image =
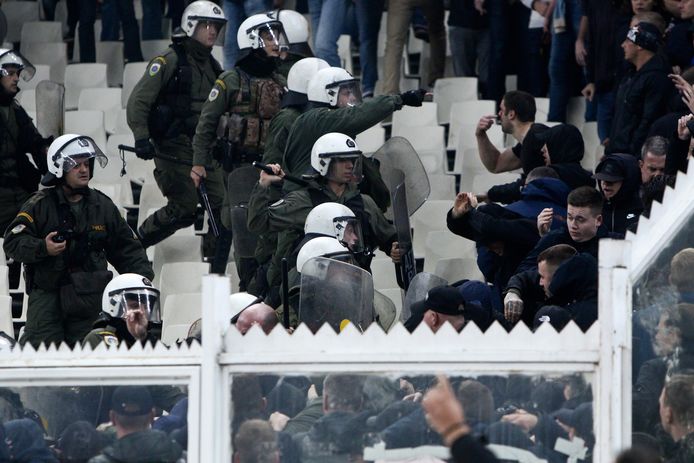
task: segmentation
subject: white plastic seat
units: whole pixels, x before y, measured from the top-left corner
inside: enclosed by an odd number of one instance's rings
[[[584,142],[585,149],[585,153],[595,153],[597,149],[600,145],[600,141],[598,135],[597,126],[597,122],[585,122],[581,130],[581,132]],[[584,168],[592,170],[595,166],[594,165],[583,165],[583,161],[582,164]],[[590,164],[590,159],[586,160],[586,164]]]
[[[202,306],[201,308],[202,297],[202,293],[183,293],[179,294],[170,294],[162,308],[162,316],[163,326],[179,324],[186,324],[190,325],[198,319],[202,317]]]
[[[154,58],[161,55],[168,47],[172,42],[169,40],[142,40],[140,43],[142,54],[145,61],[150,61]]]
[[[179,325],[168,325],[166,329],[162,328],[162,333],[161,342],[167,346],[171,346],[175,345],[177,341],[183,342],[186,338],[190,328],[190,324],[183,324]]]
[[[145,213],[151,209],[164,206],[168,203],[166,199],[159,189],[157,185],[145,183],[142,187],[139,203],[140,210]]]
[[[3,244],[4,246],[4,238],[0,238],[0,265],[5,265],[6,263],[6,256],[5,254]]]
[[[432,102],[424,102],[421,107],[416,107],[404,106],[399,110],[394,112],[392,120],[394,134],[402,126],[409,128],[410,127],[429,127],[438,125],[437,118],[437,104]]]
[[[121,108],[121,96],[122,90],[119,88],[85,88],[80,91],[78,102],[77,110],[100,110],[104,112],[104,125],[107,133],[111,134],[115,133],[118,115]]]
[[[12,300],[11,296],[7,295],[0,295],[0,332],[3,332],[14,339],[14,332],[12,314]]]
[[[148,64],[147,62],[130,62],[125,65],[123,73],[123,78],[122,99],[121,104],[124,109],[127,105],[128,100],[133,89],[137,83],[144,74],[147,68]]]
[[[126,164],[125,169],[127,174],[122,178],[140,185],[146,183],[155,184],[153,172],[155,165],[153,160],[144,160],[139,158],[132,152],[124,150],[123,154]],[[134,146],[134,138],[132,134],[114,134],[109,137],[106,146],[106,151],[110,161],[113,160],[114,168],[117,168],[118,176],[120,176],[120,171],[122,168],[122,162],[120,155],[119,145]]]
[[[447,230],[443,231],[432,231],[428,233],[425,242],[424,272],[434,273],[438,262],[442,259],[454,257],[463,258],[476,258],[476,250],[474,242],[458,236]]]
[[[4,265],[0,265],[0,295],[9,295],[9,270],[8,266],[3,264]]]
[[[442,230],[447,230],[446,217],[448,212],[452,206],[453,200],[428,200],[413,214],[410,220],[413,231],[413,246],[415,257],[418,258],[424,257],[425,246],[427,234],[431,231]]]
[[[66,67],[65,72],[65,106],[67,110],[74,109],[78,107],[79,96],[82,89],[93,88],[108,88],[107,75],[107,66],[103,63],[80,63],[78,64],[71,64]]]
[[[351,52],[351,36],[342,34],[339,38],[337,44],[338,50],[338,55],[341,61],[341,67],[346,70],[350,73],[353,73],[353,62]]]
[[[385,129],[378,124],[357,135],[355,141],[360,150],[364,153],[374,153],[385,143]]]
[[[22,53],[33,65],[41,64],[50,66],[50,80],[59,83],[64,83],[65,73],[68,61],[67,56],[67,43],[30,43],[25,46]],[[8,2],[11,3],[34,3],[32,2]]]
[[[485,194],[492,186],[501,185],[514,182],[519,178],[519,174],[514,172],[507,172],[505,173],[494,174],[488,173],[479,173],[474,176],[471,189],[463,190],[462,187],[468,185],[464,185],[461,181],[461,191],[470,191],[476,194]]]
[[[219,45],[214,45],[212,50],[212,54],[213,58],[221,64],[223,63],[223,46]]]
[[[159,284],[160,294],[160,304],[165,304],[167,298],[170,294],[193,293],[202,292],[202,276],[209,273],[209,264],[201,262],[170,262],[164,264],[161,269],[161,275]]]
[[[155,275],[153,283],[158,286],[161,270],[164,264],[178,262],[202,262],[201,242],[201,238],[197,236],[171,236],[154,245],[153,248],[153,270]]]
[[[21,90],[17,95],[17,99],[21,106],[26,111],[36,112],[36,92],[35,88]]]
[[[395,264],[390,260],[375,260],[371,262],[371,271],[374,285],[374,289],[380,290],[381,289],[397,287],[398,286],[395,271]]]
[[[442,278],[451,283],[465,279],[472,280],[484,281],[484,277],[478,266],[475,258],[462,258],[455,257],[451,258],[445,258],[439,259],[435,267],[434,274]]]
[[[23,54],[23,47],[31,43],[59,43],[63,41],[62,24],[57,21],[27,21],[22,24],[20,36],[20,50]]]
[[[89,187],[98,190],[110,198],[114,203],[117,207],[121,207],[125,203],[122,201],[121,194],[122,186],[118,183],[106,183],[90,182]]]
[[[123,42],[117,41],[96,41],[96,58],[97,62],[107,64],[107,82],[110,87],[116,87],[122,85],[123,72],[124,66],[124,46]]]
[[[21,98],[22,93],[26,91],[31,89],[35,89],[39,82],[46,80],[50,80],[50,74],[51,66],[44,64],[38,64],[32,63],[36,69],[36,71],[32,79],[28,81],[24,81],[21,77],[18,82],[18,86],[22,91],[18,94]]]
[[[132,132],[127,122],[127,109],[121,107],[116,116],[116,124],[114,128],[114,132],[113,135],[124,135],[126,134],[132,136]],[[122,90],[121,92],[121,103],[122,101]]]
[[[451,106],[456,102],[465,101],[478,100],[477,88],[478,84],[477,78],[469,77],[454,77],[452,78],[441,78],[436,80],[433,92],[433,101],[438,104],[437,115],[439,124],[445,124],[449,123]]]
[[[8,42],[19,42],[21,38],[22,25],[27,22],[39,21],[40,17],[40,2],[34,1],[6,1],[1,4],[0,8],[6,17],[7,23],[7,33],[4,40]],[[27,57],[34,65],[36,63]]]
[[[472,125],[473,129],[470,133],[470,137],[468,137],[467,128],[464,136],[471,141],[467,144],[475,143],[474,131],[479,120],[482,116],[495,114],[495,102],[492,100],[475,100],[469,101],[457,102],[451,105],[449,118],[450,126],[449,128],[448,149],[454,149],[458,144],[458,137],[461,133],[462,126],[468,127]],[[490,131],[496,127],[493,125]],[[497,131],[502,128],[499,125]]]
[[[65,133],[75,133],[91,137],[102,150],[106,145],[106,134],[104,124],[104,115],[103,111],[95,110],[87,110],[83,111],[65,111],[64,125]]]
[[[535,121],[539,123],[545,122],[548,120],[549,106],[549,98],[535,98],[536,110],[536,114]]]
[[[453,201],[456,195],[455,180],[454,176],[446,174],[428,174],[431,191],[428,198],[430,200],[446,200]]]
[[[235,262],[232,261],[227,263],[226,271],[226,275],[230,278],[231,290],[231,295],[239,291],[240,279],[237,268]],[[233,245],[230,252],[229,259],[233,259]]]

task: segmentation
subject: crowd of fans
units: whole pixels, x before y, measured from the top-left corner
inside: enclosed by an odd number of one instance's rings
[[[661,197],[692,157],[694,126],[694,0],[532,0],[388,1],[383,76],[378,75],[377,43],[384,1],[309,0],[305,6],[310,13],[314,54],[332,68],[317,64],[299,91],[289,78],[289,95],[301,94],[309,106],[297,105],[277,159],[261,158],[267,164],[248,198],[248,230],[261,235],[277,233],[286,247],[258,264],[272,267],[259,283],[256,264],[241,280],[248,293],[237,299],[229,320],[243,333],[256,324],[268,332],[280,322],[276,310],[282,301],[289,330],[303,319],[298,299],[307,300],[308,259],[322,256],[341,263],[321,269],[323,275],[338,274],[345,261],[369,271],[372,255],[363,254],[364,247],[379,247],[391,257],[398,273],[405,263],[395,228],[383,215],[391,199],[375,162],[363,158],[353,138],[404,106],[421,106],[425,90],[399,93],[403,50],[409,26],[431,46],[422,86],[429,90],[444,73],[448,38],[455,76],[478,76],[480,97],[497,102],[498,114],[481,116],[474,131],[480,161],[490,173],[518,172],[518,180],[482,191],[459,192],[445,218],[449,231],[475,243],[478,266],[485,281],[459,281],[426,289],[403,322],[410,331],[423,322],[435,331],[448,322],[459,332],[470,321],[485,329],[496,322],[508,329],[521,322],[534,329],[547,322],[559,330],[572,320],[585,331],[598,319],[598,245],[601,238],[623,239]],[[584,378],[480,377],[475,378],[381,377],[337,374],[324,377],[235,376],[231,393],[235,457],[240,461],[320,462],[358,460],[365,447],[407,448],[429,445],[448,445],[455,461],[498,461],[481,447],[481,442],[523,449],[550,462],[590,461],[594,443],[591,391]],[[694,328],[694,246],[685,238],[639,288],[634,319],[634,447],[619,457],[617,462],[685,462],[694,460],[694,365],[690,365]],[[177,461],[185,458],[187,403],[182,392],[131,387],[111,390],[110,412],[97,404],[97,416],[53,429],[53,442],[41,417],[24,408],[15,391],[3,390],[0,461]],[[106,287],[102,312],[85,344],[157,340],[158,292],[143,275],[129,275],[143,284]],[[125,61],[143,61],[132,0],[108,0],[101,3],[102,40],[117,39],[122,24]],[[236,33],[246,17],[282,6],[281,1],[223,1],[226,24],[223,68],[230,69],[249,56],[248,47],[237,47]],[[98,3],[68,0],[69,37],[80,41],[80,62],[95,62],[94,29]],[[566,123],[569,98],[582,94],[586,99],[585,121],[595,121],[604,154],[593,170],[582,164],[585,148],[581,129]],[[340,67],[336,41],[345,30],[359,42],[361,85]],[[143,0],[142,39],[162,38],[162,1]],[[315,203],[345,205],[350,211],[328,215],[334,230],[310,229]],[[69,142],[84,142],[93,151],[76,168],[93,169],[100,150],[76,135],[57,150],[56,160]],[[203,178],[212,183],[196,150],[190,175],[197,188]],[[548,124],[537,122],[536,97],[549,96]],[[496,123],[514,147],[495,146],[487,134]],[[185,2],[171,0],[167,11],[173,26],[180,24]],[[282,257],[291,259],[295,272],[281,282],[279,267]],[[8,228],[4,244],[11,243],[25,230],[20,222]],[[208,99],[212,104],[227,87],[223,79],[216,81]],[[505,91],[506,74],[517,74],[517,90]],[[147,71],[153,78],[167,62],[154,60]],[[219,32],[224,20],[207,18],[205,27]],[[47,20],[53,17],[56,3],[44,0]],[[341,279],[331,297],[351,288]],[[311,89],[327,76],[332,80],[315,92]],[[280,297],[280,284],[288,285],[291,295]],[[48,252],[62,253],[61,244],[51,244]],[[295,179],[312,167],[312,179]],[[199,322],[189,337],[200,339]],[[70,457],[70,442],[82,454]],[[157,401],[162,395],[171,400],[161,407]],[[111,432],[96,431],[109,421]],[[352,85],[343,96],[341,84]],[[199,125],[194,143],[202,138]]]

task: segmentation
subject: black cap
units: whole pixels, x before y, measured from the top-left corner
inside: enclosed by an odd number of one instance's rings
[[[628,31],[627,38],[634,43],[642,48],[646,49],[653,52],[657,52],[662,40],[662,35],[659,29],[653,24],[646,22],[640,22]]]
[[[586,402],[579,405],[575,410],[565,409],[561,409],[553,414],[555,419],[565,425],[574,428],[578,436],[584,439],[588,438],[592,434],[593,428],[592,402]]]
[[[612,182],[617,181],[622,181],[626,177],[626,173],[623,169],[620,163],[610,159],[607,159],[597,166],[595,174],[593,175],[594,179]]]
[[[150,392],[145,386],[119,386],[114,392],[111,399],[111,410],[120,415],[129,416],[140,416],[145,415],[151,412],[154,405]]]
[[[465,307],[465,302],[458,288],[450,286],[439,286],[428,291],[425,301],[426,309],[446,315],[462,315]]]
[[[554,305],[542,307],[536,314],[534,318],[534,324],[533,329],[536,330],[544,323],[550,323],[557,332],[561,331],[568,323],[571,319],[571,313],[566,309],[562,307]]]

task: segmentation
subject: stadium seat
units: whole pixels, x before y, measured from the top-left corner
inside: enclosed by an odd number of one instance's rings
[[[461,191],[469,191],[478,194],[485,194],[492,186],[501,185],[514,182],[519,178],[520,174],[516,172],[510,172],[494,174],[493,173],[483,172],[475,175],[473,179],[472,186],[470,189],[463,190],[463,182],[461,182]]]
[[[80,62],[80,49],[78,36],[79,34],[79,27],[80,25],[78,21],[75,28],[76,36],[73,45],[72,62]],[[96,19],[94,23],[94,30],[95,44],[99,43],[103,27],[102,26],[102,19]]]
[[[230,278],[231,290],[232,294],[240,291],[239,286],[240,280],[235,262],[228,262],[226,269],[226,275]],[[229,259],[233,259],[233,245],[230,254]]]
[[[78,64],[71,64],[66,67],[65,72],[65,107],[67,111],[78,107],[79,96],[82,89],[93,88],[108,88],[107,77],[107,66],[103,63],[82,63]]]
[[[123,42],[117,41],[96,41],[96,58],[97,62],[107,64],[107,81],[109,87],[118,87],[122,85],[124,62],[123,54],[124,52],[124,46]]]
[[[161,342],[167,346],[171,346],[176,344],[176,342],[183,342],[187,337],[190,328],[190,324],[183,324],[179,325],[168,325],[166,329],[162,329],[162,333]]]
[[[3,263],[0,267],[0,295],[9,295],[9,270],[8,266]]]
[[[62,24],[56,21],[28,21],[21,25],[20,52],[23,53],[24,47],[31,43],[60,43],[63,41]]]
[[[476,252],[475,243],[471,241],[458,236],[447,230],[441,230],[437,231],[430,231],[427,235],[425,242],[424,272],[435,273],[437,263],[442,259],[454,257],[461,258],[476,258]]]
[[[428,174],[430,187],[431,189],[428,199],[431,200],[446,200],[453,201],[456,195],[455,180],[456,180],[454,176],[446,174]]]
[[[50,80],[59,83],[64,83],[65,71],[68,62],[67,55],[67,45],[64,43],[31,43],[24,47],[23,55],[34,65],[41,64],[50,66]],[[10,3],[34,3],[32,2],[7,2]]]
[[[21,38],[22,25],[27,22],[39,21],[40,17],[40,2],[36,1],[3,1],[0,7],[6,18],[7,22],[7,33],[3,39],[8,42],[19,42]],[[36,63],[27,56],[28,59],[34,64]],[[22,55],[26,55],[22,50]]]
[[[536,108],[536,114],[535,121],[541,123],[548,121],[549,105],[549,98],[535,98]]]
[[[495,102],[491,100],[476,100],[472,101],[456,102],[451,106],[449,119],[450,123],[449,132],[449,136],[447,145],[448,149],[456,149],[459,143],[458,138],[461,133],[461,128],[466,127],[464,135],[467,143],[476,146],[476,140],[474,135],[476,127],[480,118],[485,115],[495,115]],[[495,129],[496,125],[490,128],[500,132],[501,126]],[[472,126],[472,130],[468,132],[467,127]]]
[[[127,122],[127,110],[121,107],[117,114],[116,119],[116,125],[114,129],[114,135],[122,135],[126,134],[132,136],[132,132]],[[121,93],[121,104],[122,102],[122,91]]]
[[[484,277],[478,266],[475,258],[462,258],[454,257],[452,258],[445,258],[439,259],[435,267],[434,274],[452,283],[465,279],[472,280],[484,281]]]
[[[160,304],[165,304],[167,298],[170,294],[193,293],[202,291],[202,276],[209,273],[209,264],[197,261],[199,262],[172,262],[166,263],[162,266],[160,280],[158,286],[160,290]]]
[[[407,139],[419,155],[427,173],[440,174],[444,172],[445,147],[444,144],[444,128],[440,126],[415,126],[411,127],[399,126],[396,131],[396,126],[393,126],[393,136],[400,136]]]
[[[116,131],[117,120],[121,106],[121,96],[122,90],[119,88],[85,88],[80,91],[77,110],[100,110],[104,112],[104,124],[107,133],[112,134]]]
[[[201,243],[201,238],[198,236],[171,236],[153,246],[154,250],[153,255],[153,269],[155,276],[153,283],[158,286],[159,279],[163,265],[166,263],[183,262],[202,262]]]
[[[476,100],[478,99],[477,88],[478,83],[477,78],[465,77],[456,77],[452,78],[443,78],[437,79],[434,85],[433,96],[433,101],[438,104],[437,112],[438,124],[448,124],[450,120],[450,113],[451,107],[455,102]]]
[[[580,130],[584,141],[585,153],[595,153],[600,145],[597,128],[597,122],[585,122]],[[589,155],[587,160],[584,155],[584,162],[581,163],[584,168],[592,170],[595,166],[595,159],[591,160]]]
[[[223,46],[218,45],[214,45],[212,51],[212,55],[214,59],[218,61],[222,66],[223,62]]]
[[[132,203],[132,196],[130,193],[129,199],[125,199],[129,196],[124,191],[123,185],[115,182],[111,183],[106,183],[90,182],[89,187],[100,191],[111,199],[117,207],[121,208],[123,205]]]
[[[24,92],[24,91],[36,88],[39,82],[46,80],[50,80],[50,74],[51,66],[49,65],[32,63],[36,69],[36,71],[32,79],[28,81],[25,81],[21,78],[18,83],[18,87]],[[20,97],[21,97],[21,92],[19,93]]]
[[[381,290],[379,289],[393,288],[398,286],[395,271],[395,265],[390,259],[388,260],[375,260],[371,262],[371,272],[373,277],[374,289]]]
[[[385,143],[385,129],[377,123],[376,125],[357,135],[355,140],[360,150],[365,153],[374,153]]]
[[[338,50],[337,50],[341,63],[341,67],[346,70],[350,73],[353,73],[353,63],[351,51],[351,36],[342,34],[339,38],[337,44]]]
[[[141,49],[144,60],[148,62],[157,56],[161,56],[171,43],[171,40],[161,40],[141,40],[140,45]]]
[[[420,258],[424,257],[426,239],[428,232],[438,230],[447,230],[446,219],[447,214],[453,203],[453,200],[428,200],[413,214],[410,220],[413,231],[413,245],[415,257]]]
[[[150,209],[162,207],[167,204],[167,201],[159,189],[156,184],[144,183],[140,195],[138,221],[138,227],[145,219]]]
[[[127,63],[124,68],[123,75],[122,101],[121,102],[123,108],[126,108],[129,96],[137,83],[144,74],[147,68],[148,63],[144,62],[136,62],[132,63]]]
[[[202,312],[201,307],[202,297],[202,293],[183,293],[179,294],[172,294],[167,298],[166,302],[162,307],[162,316],[163,326],[175,324],[186,324],[190,325],[198,319],[202,317]]]
[[[437,104],[432,102],[424,102],[421,107],[416,107],[404,106],[399,110],[393,113],[392,121],[394,136],[396,132],[401,133],[405,132],[410,127],[434,127],[438,126],[437,117]]]
[[[102,150],[106,147],[106,134],[104,126],[104,115],[103,111],[93,110],[87,110],[83,111],[65,111],[65,126],[64,124],[65,133],[75,133],[91,137]]]
[[[14,339],[14,332],[12,314],[12,300],[11,296],[7,295],[0,295],[0,332],[3,332]]]
[[[20,104],[25,111],[29,111],[36,112],[36,92],[35,87],[31,89],[27,89],[20,91],[17,95],[17,99]]]
[[[5,254],[3,244],[4,246],[4,239],[2,238],[0,238],[0,265],[5,265],[6,263],[6,256]]]

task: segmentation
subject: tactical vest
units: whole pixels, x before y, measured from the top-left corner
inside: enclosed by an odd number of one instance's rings
[[[192,138],[195,133],[199,112],[192,111],[194,101],[192,96],[193,68],[188,60],[183,40],[174,40],[170,45],[176,54],[177,60],[177,66],[172,77],[165,85],[159,94],[154,109],[150,114],[148,124],[151,136],[156,140],[175,138],[182,133]],[[223,70],[210,54],[210,62],[217,77]]]
[[[239,75],[240,88],[235,100],[229,109],[229,120],[227,126],[227,139],[238,147],[243,152],[254,154],[259,154],[263,152],[267,135],[271,120],[281,110],[281,100],[283,92],[283,86],[275,80],[274,76],[270,78],[261,78],[252,76],[238,67],[234,69]]]

